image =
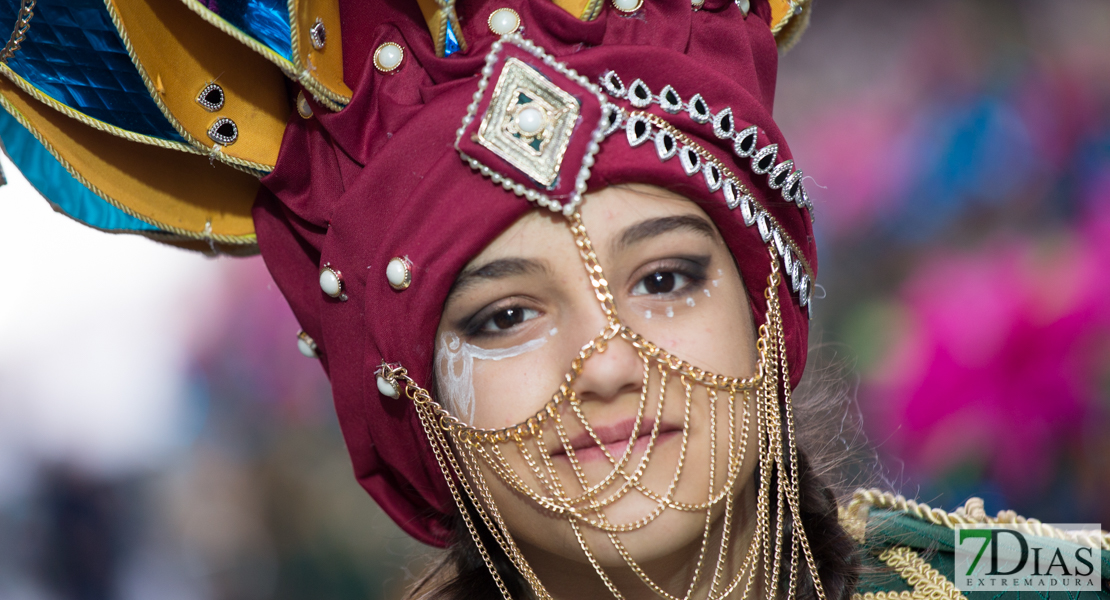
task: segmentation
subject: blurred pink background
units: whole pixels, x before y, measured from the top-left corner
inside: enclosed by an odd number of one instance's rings
[[[1110,4],[1096,0],[1062,0],[1058,2],[817,0],[811,30],[781,62],[776,112],[816,203],[821,259],[814,339],[843,363],[881,467],[874,479],[937,506],[954,508],[972,495],[983,496],[990,513],[1006,508],[1050,522],[1110,524],[1110,350],[1110,26]],[[295,350],[297,325],[258,258],[213,260],[158,246],[146,240],[100,234],[52,213],[5,161],[10,184],[0,190],[0,334],[0,595],[0,599],[360,599],[397,597],[429,557],[382,515],[354,481],[320,366]]]

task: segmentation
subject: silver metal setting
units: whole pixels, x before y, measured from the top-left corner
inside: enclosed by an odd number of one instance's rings
[[[626,136],[631,147],[637,147],[645,142],[651,137],[652,129],[650,121],[642,116],[638,115],[630,117],[626,121]]]
[[[750,157],[756,152],[758,137],[758,128],[755,126],[751,126],[736,134],[734,141],[734,152],[741,157]]]
[[[768,179],[769,186],[773,189],[778,189],[782,188],[793,169],[793,160],[787,160],[777,165],[770,173]]]
[[[327,31],[321,18],[317,18],[311,27],[309,32],[312,45],[317,50],[321,50],[325,47],[327,39]]]
[[[674,157],[678,150],[678,143],[674,135],[668,131],[664,130],[659,130],[654,137],[654,142],[657,154],[661,161],[665,161]]]
[[[662,109],[671,114],[676,114],[682,111],[684,107],[681,98],[671,85],[667,84],[659,94],[659,103]]]
[[[225,94],[221,86],[214,82],[206,85],[197,96],[195,100],[199,104],[209,112],[216,112],[223,108],[225,101]]]
[[[601,75],[599,79],[602,88],[611,96],[618,98],[626,98],[627,90],[622,81],[615,71],[610,70]]]
[[[602,134],[607,137],[617,131],[623,123],[624,117],[624,111],[619,106],[608,102],[603,105],[603,110],[604,114]]]
[[[715,192],[721,189],[723,181],[723,176],[720,168],[714,163],[710,161],[705,161],[705,164],[702,170],[708,188],[710,192]]]
[[[761,175],[765,175],[772,169],[775,164],[775,160],[777,156],[777,144],[770,144],[757,152],[751,159],[751,170],[756,173]]]
[[[220,117],[208,129],[207,134],[212,141],[223,146],[228,146],[234,143],[238,138],[238,129],[236,124],[231,119],[224,117]]]
[[[688,101],[688,113],[692,120],[700,124],[704,124],[708,122],[712,119],[712,115],[707,104],[700,94],[696,94]]]
[[[640,108],[644,108],[650,105],[653,101],[653,97],[649,87],[640,79],[637,79],[628,86],[627,100],[635,107]]]
[[[692,176],[701,170],[701,159],[697,151],[687,145],[679,151],[679,158],[682,165],[683,169],[687,176]]]
[[[725,139],[731,138],[735,132],[735,121],[732,114],[731,108],[725,108],[717,113],[713,120],[713,131],[718,138]]]
[[[731,211],[738,207],[742,193],[738,184],[732,179],[726,179],[722,185],[726,202],[726,204]]]

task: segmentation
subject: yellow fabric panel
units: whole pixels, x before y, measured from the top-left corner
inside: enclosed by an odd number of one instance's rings
[[[591,20],[597,17],[603,4],[603,0],[552,0],[555,4],[577,18],[584,20]]]
[[[417,0],[418,5],[431,33],[434,37],[438,29],[438,24],[437,15],[440,9],[436,0]]]
[[[337,100],[344,104],[348,103],[352,94],[343,77],[342,43],[339,10],[337,0],[297,0],[295,11],[297,26],[295,33],[297,37],[294,51],[310,76],[322,85]],[[323,49],[317,50],[312,44],[310,32],[318,17],[324,25],[326,36],[326,42]]]
[[[257,178],[228,166],[211,162],[208,157],[137,143],[85,125],[37,101],[6,79],[0,78],[0,93],[20,119],[72,174],[105,200],[129,213],[171,233],[198,239],[212,238],[228,244],[255,244],[254,231],[250,210],[260,183]]]
[[[281,70],[233,39],[219,32],[177,0],[110,0],[132,49],[156,96],[170,113],[169,117],[188,139],[210,149],[215,145],[206,132],[219,117],[227,117],[236,123],[239,135],[236,142],[220,149],[232,163],[251,168],[271,169],[275,163],[288,116],[291,108]],[[196,101],[196,97],[207,84],[215,81],[224,89],[225,99],[223,109],[210,113]]]

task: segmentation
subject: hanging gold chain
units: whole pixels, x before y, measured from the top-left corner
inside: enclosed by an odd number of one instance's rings
[[[434,454],[464,522],[503,597],[509,599],[508,590],[479,534],[482,525],[540,599],[551,598],[517,545],[495,501],[486,477],[489,472],[513,491],[534,501],[542,509],[566,519],[585,557],[614,599],[624,597],[599,561],[584,532],[585,527],[604,534],[626,567],[649,589],[665,600],[688,600],[707,587],[707,600],[730,598],[742,584],[741,600],[758,595],[773,600],[779,596],[779,579],[786,580],[786,596],[792,599],[798,586],[800,560],[805,560],[819,600],[826,598],[801,520],[796,438],[790,401],[790,374],[778,292],[782,279],[774,250],[770,252],[771,271],[766,283],[767,321],[758,330],[756,374],[742,379],[704,371],[669,353],[621,324],[613,297],[579,215],[575,214],[568,220],[593,289],[608,322],[606,328],[578,352],[562,385],[542,409],[519,425],[493,430],[478,429],[456,419],[410,378],[402,366],[383,366],[379,374],[413,401]],[[632,466],[633,439],[619,456],[613,455],[590,425],[573,387],[587,360],[617,340],[632,345],[643,363],[644,372],[634,431],[638,432],[648,413],[652,376],[658,374],[653,423],[642,457]],[[667,509],[691,512],[706,511],[701,543],[680,595],[669,592],[638,564],[619,535],[646,527]],[[686,464],[694,388],[703,388],[710,410],[710,457],[708,489],[704,501],[680,502],[674,497]],[[655,445],[667,395],[682,403],[682,436],[674,471],[666,490],[654,491],[642,481]],[[733,528],[737,486],[752,431],[756,436],[758,471],[755,523],[739,569],[730,575],[729,563],[736,556]],[[577,423],[601,451],[612,469],[599,483],[591,483],[571,444],[567,423]],[[655,508],[631,522],[613,523],[603,510],[634,491],[655,504]],[[727,473],[718,474],[716,461],[724,437],[717,434],[719,402],[728,402]],[[569,490],[557,470],[547,443],[558,443],[570,465]],[[714,522],[720,523],[720,543],[711,549]],[[510,463],[505,450],[518,452],[524,465]],[[723,502],[723,516],[715,520],[713,510]],[[480,524],[469,515],[467,500],[481,520]],[[669,393],[672,378],[682,390]],[[737,415],[737,402],[743,402],[743,415]],[[557,440],[545,439],[545,431]]]
[[[30,23],[34,15],[34,9],[36,4],[36,0],[22,0],[21,5],[13,31],[8,41],[2,51],[0,51],[0,63],[5,63],[20,49],[23,42],[30,27]]]

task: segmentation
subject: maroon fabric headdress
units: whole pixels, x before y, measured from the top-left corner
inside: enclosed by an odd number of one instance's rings
[[[465,2],[456,9],[467,49],[440,58],[415,2],[341,2],[346,79],[355,91],[351,103],[337,114],[315,105],[311,119],[294,116],[288,125],[276,169],[265,180],[253,214],[264,259],[308,336],[313,339],[332,384],[337,411],[358,480],[403,529],[422,542],[441,546],[449,542],[455,506],[411,402],[380,394],[375,375],[382,362],[403,364],[416,382],[430,383],[439,315],[456,274],[474,255],[527,211],[572,205],[581,191],[636,181],[666,187],[697,202],[716,223],[740,265],[757,323],[763,323],[770,248],[777,249],[784,278],[779,291],[794,386],[803,369],[806,355],[809,302],[816,266],[809,201],[772,114],[778,51],[770,28],[771,8],[765,0],[753,0],[747,15],[731,0],[706,0],[698,11],[686,0],[650,0],[631,16],[605,5],[595,20],[581,21],[547,0]],[[499,146],[497,125],[507,109],[540,100],[558,122],[546,151],[561,153],[561,162],[534,165]],[[491,12],[506,6],[519,15],[524,43],[499,42],[486,23]],[[547,81],[554,91],[507,99],[499,82],[509,77],[534,79],[533,89]],[[405,55],[399,67],[387,73],[373,64],[374,51],[387,41],[400,45]],[[412,283],[401,291],[390,285],[385,270],[394,257],[408,261]],[[343,277],[341,298],[325,295],[318,281],[325,264]]]

